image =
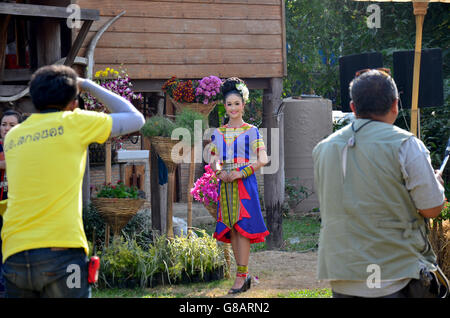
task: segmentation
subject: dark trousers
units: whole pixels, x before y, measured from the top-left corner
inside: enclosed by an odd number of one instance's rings
[[[11,298],[89,298],[91,295],[91,289],[88,280],[88,259],[83,249],[79,248],[58,249],[46,248],[40,248],[20,252],[8,257],[3,265],[3,272],[6,283],[6,297]]]

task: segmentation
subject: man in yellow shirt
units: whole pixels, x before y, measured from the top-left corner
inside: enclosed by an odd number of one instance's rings
[[[136,131],[144,124],[144,118],[128,101],[90,81],[80,79],[72,69],[64,66],[46,66],[35,72],[30,83],[30,94],[33,102],[39,113],[33,114],[23,123],[11,129],[6,138],[4,144],[9,190],[7,210],[3,213],[2,247],[7,297],[90,297],[91,290],[87,280],[88,270],[88,246],[82,222],[82,181],[85,168],[87,146],[93,142],[104,143],[109,137]],[[77,106],[77,96],[80,89],[87,91],[110,109],[111,114],[80,110]]]

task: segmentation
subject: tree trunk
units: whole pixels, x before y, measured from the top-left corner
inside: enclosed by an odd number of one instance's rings
[[[269,174],[264,172],[264,168],[262,171],[264,174],[264,198],[267,226],[270,233],[266,241],[268,249],[279,249],[283,244],[282,215],[282,207],[284,200],[284,185],[285,181],[284,166],[284,154],[283,113],[278,114],[278,110],[282,102],[281,97],[283,87],[282,82],[282,78],[272,78],[270,82],[270,89],[264,90],[263,105],[263,127],[267,128],[266,148],[270,159],[268,166],[278,165],[278,169]],[[275,149],[278,144],[278,153]]]

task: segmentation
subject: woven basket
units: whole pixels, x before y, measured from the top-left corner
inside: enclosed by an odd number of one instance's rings
[[[437,262],[440,267],[445,275],[450,279],[450,220],[446,220],[439,222],[431,219],[429,238],[434,251],[437,257]]]
[[[146,201],[143,199],[119,198],[93,198],[92,203],[108,225],[110,225],[112,229],[115,236],[119,234],[120,230],[124,228],[130,220],[139,210],[143,205]]]
[[[166,164],[168,167],[168,169],[175,167],[176,165],[172,158],[172,150],[174,146],[180,142],[179,140],[172,140],[172,139],[168,137],[155,136],[149,138],[152,145],[155,147],[156,151],[161,158]]]
[[[199,103],[184,103],[173,100],[170,96],[170,99],[175,107],[177,112],[181,112],[184,108],[186,108],[190,109],[207,117],[217,104],[217,101],[212,102],[207,104]]]
[[[210,205],[208,205],[204,204],[205,207],[213,218],[216,219],[217,215],[217,203],[212,202]]]

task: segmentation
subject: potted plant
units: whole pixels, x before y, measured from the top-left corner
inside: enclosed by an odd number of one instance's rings
[[[220,88],[222,84],[222,80],[216,76],[213,75],[204,77],[200,80],[182,80],[178,79],[174,76],[163,84],[162,89],[169,97],[178,112],[185,108],[189,108],[206,116],[208,116],[217,103],[222,97],[220,92]]]
[[[141,129],[141,133],[151,141],[152,145],[154,145],[156,150],[165,163],[170,165],[176,164],[172,157],[172,150],[180,141],[171,139],[172,133],[176,128],[184,128],[188,130],[191,137],[189,146],[192,146],[194,142],[193,136],[194,136],[195,121],[202,120],[202,129],[206,128],[206,117],[199,113],[189,109],[184,109],[176,116],[175,121],[163,116],[157,115],[149,118]]]
[[[103,218],[113,229],[114,236],[118,236],[120,231],[139,210],[146,201],[143,199],[139,198],[139,190],[135,187],[126,186],[123,182],[119,180],[116,185],[106,184],[99,188],[96,197],[92,199],[92,203]]]

